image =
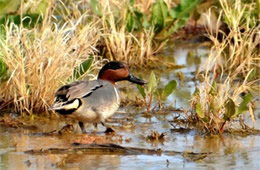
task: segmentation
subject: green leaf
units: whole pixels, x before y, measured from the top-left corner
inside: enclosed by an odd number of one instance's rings
[[[42,14],[42,13],[45,14],[47,9],[49,5],[48,0],[41,0],[41,1],[38,6],[34,9],[33,13]]]
[[[259,16],[260,6],[260,1],[258,0],[256,2],[256,6],[255,10],[256,16],[258,14]]]
[[[212,83],[212,85],[209,93],[214,96],[218,95],[217,94],[217,85],[215,81]]]
[[[143,86],[139,85],[137,85],[138,90],[140,94],[141,94],[144,99],[146,95],[145,96],[145,91]]]
[[[5,64],[1,58],[0,61],[0,79],[6,74],[7,70],[7,68]]]
[[[75,79],[79,79],[82,75],[88,71],[92,64],[94,60],[94,57],[91,57],[85,61],[79,65],[79,66],[74,69],[73,74]]]
[[[143,28],[148,29],[150,26],[147,16],[143,15],[143,19],[142,24]]]
[[[177,82],[175,80],[171,80],[165,87],[162,93],[162,99],[164,100],[175,90],[177,86]]]
[[[175,8],[172,9],[170,13],[170,16],[174,19],[179,19],[183,18],[187,19],[188,18],[190,13],[196,6],[200,1],[201,0],[181,0],[180,4]]]
[[[41,23],[43,19],[42,15],[38,14],[34,14],[36,13],[32,14],[26,14],[22,16],[23,17],[22,22],[22,23],[24,27],[30,27],[30,28],[34,27],[37,23]],[[4,24],[8,21],[9,23],[13,23],[17,25],[20,25],[21,24],[21,15],[9,15],[5,17],[0,19],[0,24]]]
[[[92,8],[94,11],[94,13],[100,17],[102,16],[102,13],[99,6],[97,1],[95,0],[91,0],[91,3],[90,4]]]
[[[250,101],[251,101],[253,97],[251,93],[246,94],[243,98],[243,101],[241,102],[239,106],[236,110],[236,115],[234,116],[237,116],[244,112],[245,111],[249,110],[248,109],[248,106],[247,106]]]
[[[235,111],[236,106],[235,105],[234,101],[230,98],[229,97],[225,105],[225,107],[224,120],[228,121],[230,120],[232,116],[234,116],[236,112]]]
[[[132,5],[133,6],[135,2],[135,0],[130,0],[130,5]]]
[[[195,9],[194,10],[193,14],[193,18],[195,21],[199,20],[200,16],[201,18],[201,13],[199,12],[197,8]]]
[[[134,7],[132,10],[129,7],[127,14],[126,19],[127,23],[126,26],[128,32],[132,32],[132,31],[140,29],[142,25],[142,22],[141,21],[143,17],[143,14],[136,9]]]
[[[202,110],[201,105],[202,104],[198,103],[196,105],[196,112],[198,116],[202,119],[205,117],[204,112]]]
[[[256,69],[254,68],[252,68],[248,74],[249,74],[247,80],[250,81],[254,79],[256,74]]]
[[[126,28],[128,32],[132,32],[134,28],[134,18],[132,14],[131,15],[130,10],[127,14],[126,18],[127,24],[126,23]]]
[[[0,16],[7,15],[5,14],[15,13],[18,9],[20,5],[20,2],[22,1],[18,0],[0,0]]]
[[[156,77],[153,71],[152,71],[150,75],[148,85],[147,84],[148,89],[148,93],[150,94],[154,92],[157,86],[157,82]]]
[[[196,86],[195,92],[194,90],[193,96],[196,96],[200,94],[200,92],[198,88]]]
[[[168,15],[168,9],[167,4],[163,1],[165,0],[158,0],[153,4],[152,8],[152,12],[151,21],[152,24],[155,28],[155,33],[159,33],[163,28],[165,25],[166,27],[166,22]]]
[[[167,34],[170,35],[175,32],[179,29],[184,26],[187,20],[182,19],[178,19],[180,20],[177,20],[175,24],[169,28]]]
[[[143,25],[144,20],[148,18],[145,18],[145,17],[141,12],[136,9],[134,9],[134,17],[135,15],[134,19],[135,18],[134,22],[135,20],[134,25],[134,30],[139,30]]]
[[[180,4],[175,8],[174,8],[170,11],[170,15],[172,19],[176,20],[174,24],[168,29],[168,35],[170,35],[175,32],[180,28],[183,27],[189,18],[192,11],[200,1],[201,0],[181,0]]]

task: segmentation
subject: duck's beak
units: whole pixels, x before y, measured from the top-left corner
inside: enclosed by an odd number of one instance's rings
[[[134,83],[141,85],[147,84],[147,82],[134,76],[132,73],[129,73],[128,77],[124,80],[127,80],[131,82]]]

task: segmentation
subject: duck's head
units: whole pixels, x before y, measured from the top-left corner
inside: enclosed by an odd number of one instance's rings
[[[125,63],[117,61],[113,61],[104,65],[100,71],[98,75],[98,79],[100,79],[104,80],[109,81],[114,84],[116,82],[120,81],[125,80],[141,85],[146,84],[147,82],[134,76],[133,74],[129,72],[129,68],[128,67]]]

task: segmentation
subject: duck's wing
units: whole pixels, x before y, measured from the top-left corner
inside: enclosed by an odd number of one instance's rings
[[[55,94],[56,98],[56,101],[68,101],[72,100],[76,98],[80,98],[85,97],[89,95],[94,91],[99,88],[103,86],[103,81],[94,80],[92,81],[79,81],[71,83],[72,84],[65,85],[59,88]]]
[[[66,106],[73,105],[73,107],[78,107],[75,105],[79,105],[79,101],[80,102],[78,99],[89,96],[92,93],[96,90],[102,87],[103,87],[103,81],[96,80],[92,80],[94,81],[79,81],[71,83],[72,84],[65,85],[59,88],[55,94],[56,99],[55,100],[54,105],[49,109],[52,110],[57,110],[65,107]]]

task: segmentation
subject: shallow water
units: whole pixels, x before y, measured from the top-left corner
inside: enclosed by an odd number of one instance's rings
[[[42,129],[38,129],[33,131],[29,130],[22,130],[0,127],[0,169],[52,169],[56,168],[77,169],[85,169],[85,167],[96,169],[96,168],[115,169],[164,169],[169,168],[180,169],[184,168],[195,169],[218,169],[243,168],[257,169],[260,165],[258,159],[260,151],[260,135],[243,137],[234,135],[222,135],[204,136],[193,130],[186,132],[171,131],[171,125],[166,121],[165,116],[161,116],[153,117],[151,121],[141,116],[135,116],[135,128],[125,129],[117,127],[117,136],[122,135],[123,141],[114,142],[123,146],[128,146],[142,148],[161,149],[167,151],[174,151],[184,153],[171,155],[166,153],[159,155],[129,155],[103,152],[79,153],[81,152],[65,153],[31,154],[23,152],[32,149],[65,148],[70,147],[72,142],[83,136],[79,134],[61,135],[41,135]],[[146,137],[151,134],[152,129],[165,134],[164,141],[158,142],[147,141]],[[201,159],[193,156],[189,157],[184,155],[191,152],[198,153],[207,153],[206,157]],[[101,136],[105,135],[101,132],[105,129],[100,126],[96,135]],[[116,118],[125,117],[125,114],[117,114]],[[57,126],[60,126],[58,121],[53,121],[53,124],[57,123]],[[125,140],[130,138],[130,142]]]
[[[50,132],[56,129],[63,127],[66,123],[56,120],[35,120],[29,128],[12,128],[0,125],[0,169],[259,169],[260,164],[259,159],[260,150],[259,135],[240,136],[227,134],[219,135],[206,136],[188,127],[176,125],[172,123],[173,119],[181,113],[175,112],[165,113],[148,116],[142,113],[138,113],[134,112],[130,109],[121,108],[118,114],[115,114],[110,123],[116,128],[118,134],[109,137],[113,142],[122,146],[152,149],[160,149],[164,151],[173,151],[176,153],[166,152],[159,154],[122,154],[110,152],[87,152],[43,153],[37,154],[25,153],[25,151],[53,148],[70,148],[72,143],[86,136],[80,134],[56,135],[45,134],[42,132]],[[175,60],[177,64],[188,66],[177,70],[168,71],[160,75],[161,86],[165,85],[169,79],[178,79],[176,72],[182,72],[186,80],[178,81],[178,89],[168,99],[168,103],[174,102],[175,107],[189,108],[189,99],[195,88],[196,82],[190,81],[194,73],[201,65],[205,60],[208,50],[206,47],[196,46],[185,46],[181,45],[174,48],[174,52],[169,49],[165,51],[164,55]],[[164,139],[159,141],[152,141],[147,139],[153,130],[158,132],[159,134],[164,133]],[[95,134],[89,133],[90,136],[105,136],[103,127],[99,125],[98,130]],[[204,153],[204,157],[190,156],[189,153]],[[122,122],[132,123],[133,127],[127,126],[123,126]],[[259,122],[258,115],[256,115],[257,121],[254,125],[259,129]],[[132,118],[121,122],[117,120],[126,120],[125,117]],[[88,129],[91,133],[93,129],[91,125]],[[196,55],[186,55],[193,52]],[[259,108],[255,113],[259,115]],[[136,86],[129,86],[134,88]]]

